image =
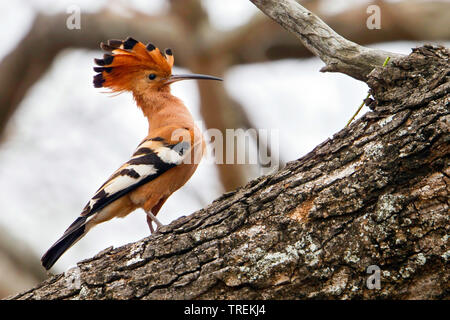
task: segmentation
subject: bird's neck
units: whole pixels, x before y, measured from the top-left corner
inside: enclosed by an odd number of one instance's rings
[[[133,94],[136,102],[148,120],[149,126],[149,135],[151,135],[153,131],[166,126],[176,126],[190,129],[194,129],[194,121],[192,116],[189,111],[180,99],[172,95],[169,90],[140,94]]]

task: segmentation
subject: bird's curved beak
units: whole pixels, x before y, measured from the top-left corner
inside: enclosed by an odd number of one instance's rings
[[[187,80],[191,79],[196,80],[212,80],[223,81],[223,79],[216,77],[207,75],[199,74],[180,74],[178,75],[172,75],[164,82],[167,84],[168,84],[182,80]]]

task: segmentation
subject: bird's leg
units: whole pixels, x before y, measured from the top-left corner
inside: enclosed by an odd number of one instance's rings
[[[157,196],[159,197],[155,199],[159,199],[155,206],[154,201],[155,197],[148,200],[148,205],[144,205],[144,211],[146,212],[147,216],[147,222],[149,226],[151,234],[152,232],[153,234],[154,230],[152,223],[153,221],[157,225],[157,229],[163,225],[156,217],[156,216],[164,203],[167,199],[167,197]]]
[[[152,233],[153,235],[154,229],[152,223],[152,221],[150,217],[148,215],[147,218],[147,223],[149,227],[151,235]]]
[[[154,231],[152,223],[154,221],[157,226],[157,231],[160,227],[164,226],[163,225],[150,210],[146,212],[147,216],[147,222],[149,226],[150,230],[151,233],[155,232]]]

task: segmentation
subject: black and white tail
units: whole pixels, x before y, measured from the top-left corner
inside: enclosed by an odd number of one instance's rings
[[[50,269],[66,250],[67,250],[80,239],[85,235],[85,229],[87,217],[81,216],[74,221],[64,233],[62,237],[55,242],[41,258],[41,262],[45,269]]]

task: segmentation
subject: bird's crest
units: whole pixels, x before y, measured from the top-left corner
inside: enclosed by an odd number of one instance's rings
[[[102,59],[95,59],[94,61],[100,67],[94,67],[94,71],[99,73],[94,76],[93,85],[97,88],[105,87],[115,91],[132,90],[133,82],[137,77],[145,72],[154,72],[160,76],[170,76],[174,61],[174,58],[171,49],[167,49],[163,52],[150,43],[146,45],[130,37],[125,40],[108,40],[107,44],[101,43],[100,47],[107,52]]]

